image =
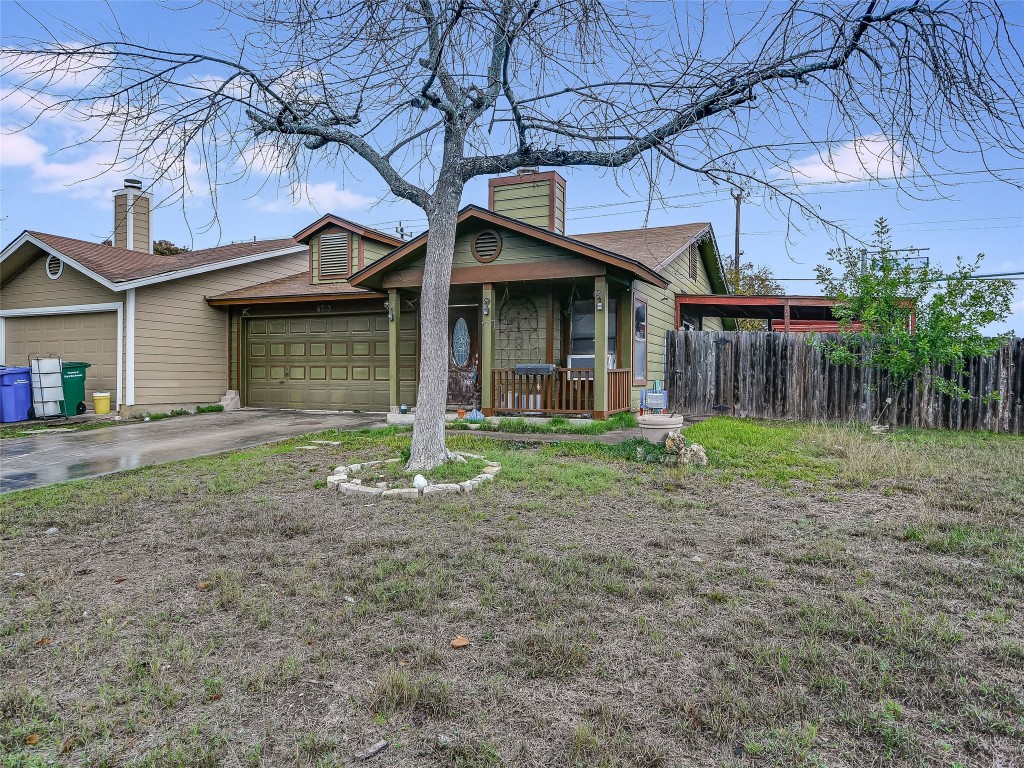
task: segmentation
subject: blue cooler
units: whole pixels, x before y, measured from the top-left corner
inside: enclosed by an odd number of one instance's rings
[[[15,422],[27,420],[32,406],[32,393],[29,367],[0,366],[0,422]]]

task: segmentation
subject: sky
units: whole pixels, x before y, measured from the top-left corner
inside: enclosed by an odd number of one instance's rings
[[[983,274],[1024,271],[1024,191],[990,177],[973,157],[951,157],[935,188],[923,193],[900,191],[892,180],[882,184],[861,179],[856,153],[873,149],[877,138],[868,134],[833,149],[832,165],[843,172],[841,181],[814,151],[796,159],[795,165],[803,180],[797,190],[825,217],[842,225],[853,236],[868,239],[878,216],[887,217],[897,248],[918,248],[933,266],[952,267],[958,256],[969,258],[984,252]],[[355,164],[348,170],[312,167],[296,200],[293,188],[273,175],[250,174],[248,178],[218,187],[214,198],[200,185],[186,198],[156,210],[153,222],[154,237],[197,248],[235,241],[290,236],[327,212],[390,232],[418,233],[425,228],[425,216],[417,207],[389,195],[386,186],[368,166]],[[9,132],[17,105],[3,81],[0,107],[0,239],[5,245],[27,229],[98,241],[110,236],[113,226],[112,194],[127,173],[104,171],[110,148],[89,142],[89,126],[62,120],[46,120],[18,133]],[[711,221],[723,259],[731,260],[734,250],[736,206],[729,190],[678,172],[658,185],[662,202],[650,206],[639,180],[594,169],[558,169],[567,178],[567,228],[568,234]],[[184,14],[147,1],[111,4],[79,2],[17,4],[0,0],[0,31],[5,41],[38,33],[39,21],[61,20],[72,28],[94,29],[110,20],[113,8],[121,25],[152,42],[172,41],[177,49],[217,39],[216,14],[201,5]],[[742,204],[740,233],[743,260],[769,266],[791,294],[816,294],[813,269],[843,237],[787,212],[755,192]],[[1024,280],[1017,280],[1012,316],[990,331],[1024,333]],[[487,178],[478,178],[468,183],[462,202],[487,205]],[[1011,159],[994,165],[1024,184],[1024,163]]]

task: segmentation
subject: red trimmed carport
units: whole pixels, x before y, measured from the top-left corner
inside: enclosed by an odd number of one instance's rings
[[[762,319],[771,321],[771,329],[786,332],[835,332],[838,328],[838,321],[831,312],[837,301],[823,296],[791,296],[787,295],[727,296],[713,294],[703,295],[679,294],[676,298],[676,327],[681,329],[683,316],[712,317],[742,319]]]

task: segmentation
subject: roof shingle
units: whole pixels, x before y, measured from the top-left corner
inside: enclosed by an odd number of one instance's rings
[[[163,256],[44,233],[29,231],[27,234],[111,282],[127,282],[193,268],[213,265],[230,260],[269,253],[289,248],[298,248],[302,245],[292,238],[236,243],[169,256]]]
[[[680,225],[570,235],[574,239],[634,259],[655,270],[659,270],[671,256],[690,244],[697,237],[711,225],[708,223],[693,223]]]

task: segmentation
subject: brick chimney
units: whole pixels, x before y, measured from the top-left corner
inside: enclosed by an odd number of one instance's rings
[[[525,167],[517,170],[514,175],[489,179],[488,208],[494,212],[564,235],[565,227],[566,181],[555,171],[541,172],[535,167]]]
[[[151,217],[151,195],[143,190],[141,180],[128,178],[124,180],[124,188],[114,191],[114,223],[113,246],[152,253],[152,243],[150,223]]]

